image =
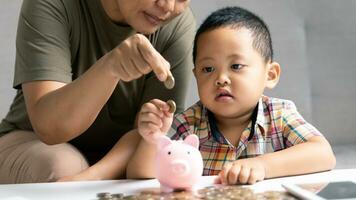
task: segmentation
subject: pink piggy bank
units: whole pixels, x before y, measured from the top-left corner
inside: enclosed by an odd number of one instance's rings
[[[199,140],[198,136],[194,135],[188,135],[184,141],[172,141],[169,137],[165,136],[160,137],[158,143],[158,148],[156,156],[156,177],[161,185],[161,191],[166,192],[171,192],[177,189],[189,190],[193,190],[194,184],[198,181],[202,174],[203,170],[203,162],[201,154],[198,148],[199,146]]]

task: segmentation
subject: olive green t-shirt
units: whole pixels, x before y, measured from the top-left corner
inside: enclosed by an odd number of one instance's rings
[[[69,83],[87,71],[97,60],[117,46],[125,39],[136,33],[130,26],[116,24],[109,19],[102,6],[100,0],[24,0],[19,19],[16,43],[16,50],[15,73],[13,87],[18,91],[7,115],[0,125],[0,136],[15,129],[28,130],[33,130],[27,114],[21,84],[33,81],[48,80]],[[195,30],[195,20],[190,9],[186,9],[182,14],[160,28],[154,33],[147,36],[155,48],[171,65],[171,70],[176,82],[175,87],[171,90],[166,89],[163,83],[158,80],[152,72],[136,80],[129,82],[119,82],[115,90],[95,121],[85,133],[70,142],[81,149],[89,151],[107,151],[114,145],[123,134],[133,128],[136,114],[140,109],[142,104],[154,98],[165,100],[172,99],[177,103],[177,111],[183,111],[185,98],[191,76],[193,66],[191,54]]]

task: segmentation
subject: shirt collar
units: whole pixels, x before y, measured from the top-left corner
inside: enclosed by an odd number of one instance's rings
[[[249,127],[255,131],[252,131],[248,139],[250,140],[254,135],[259,134],[261,134],[265,139],[266,134],[266,130],[269,128],[266,125],[265,110],[267,110],[266,104],[264,103],[264,99],[268,97],[263,95],[259,100],[257,106],[256,105],[257,113],[258,114],[254,113],[252,119],[253,120],[255,120],[255,123],[249,123],[255,126],[253,127]],[[211,120],[209,116],[209,112],[211,112],[200,102],[202,101],[198,101],[197,104],[201,109],[201,114],[200,125],[205,124],[204,126],[207,126],[207,134],[200,134],[199,136],[200,140],[204,140],[204,141],[213,136],[215,140],[220,140],[222,139],[213,134],[212,126],[211,128],[210,125],[209,121]]]
[[[203,116],[202,114],[201,122],[203,122],[208,125],[209,138],[213,136],[214,140],[220,143],[226,144],[230,144],[219,130],[217,126],[216,121],[214,114],[210,111],[204,106],[201,107],[203,107],[202,112]],[[258,114],[258,110],[255,109],[257,109],[261,106],[257,105],[256,105],[251,118],[251,122],[249,123],[248,128],[250,128],[250,133],[247,139],[248,141],[251,140],[256,133],[256,125],[257,119],[256,121]]]
[[[266,129],[267,131],[268,127],[266,127],[266,124],[265,111],[268,109],[265,103],[264,104],[264,99],[267,98],[267,97],[263,95],[259,100],[258,104],[256,121],[255,132],[255,134],[258,134],[258,131],[256,130],[258,127],[260,131],[259,131],[264,137],[262,138],[265,138],[266,134]]]

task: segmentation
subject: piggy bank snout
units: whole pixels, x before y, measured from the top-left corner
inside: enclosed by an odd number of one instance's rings
[[[189,174],[190,168],[188,164],[187,161],[181,160],[176,160],[172,162],[172,172],[176,174],[183,175],[187,174],[188,172]]]

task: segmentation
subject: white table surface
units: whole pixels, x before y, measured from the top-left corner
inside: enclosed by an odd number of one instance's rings
[[[51,183],[18,184],[0,185],[0,200],[50,200],[55,199],[96,200],[96,194],[100,192],[120,193],[124,193],[125,195],[137,193],[144,190],[155,188],[159,188],[158,180],[152,179],[150,180],[119,180],[97,181],[73,182]],[[268,190],[274,190],[281,191],[285,190],[281,186],[282,183],[313,183],[327,181],[343,181],[347,180],[356,182],[356,169],[340,169],[326,172],[312,174],[271,179],[265,180],[250,186],[255,192],[262,192]],[[201,181],[197,184],[197,188],[204,188],[202,187],[213,185],[213,180],[216,178],[212,176],[201,177]]]

